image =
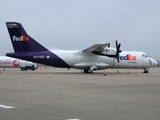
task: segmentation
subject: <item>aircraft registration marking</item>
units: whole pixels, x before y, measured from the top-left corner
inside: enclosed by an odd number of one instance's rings
[[[40,55],[36,56],[38,55],[33,56],[34,59],[46,59],[44,58],[49,59],[51,57],[47,55],[48,56]]]
[[[46,56],[40,55],[36,56],[38,55],[33,56],[34,59],[44,59],[45,57]]]

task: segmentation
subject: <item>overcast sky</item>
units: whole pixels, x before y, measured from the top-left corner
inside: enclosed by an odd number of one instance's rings
[[[157,60],[160,59],[160,0],[2,0],[0,4],[0,55],[4,55],[8,52],[13,52],[13,50],[6,26],[5,22],[13,21],[20,22],[24,27],[28,34],[43,45],[63,49],[75,49],[82,50],[87,48],[97,43],[106,42],[110,42],[112,47],[115,47],[115,40],[121,43],[121,50],[133,50],[146,52],[150,56]]]

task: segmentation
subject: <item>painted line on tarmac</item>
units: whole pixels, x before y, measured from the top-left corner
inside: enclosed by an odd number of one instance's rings
[[[11,108],[15,108],[16,107],[4,105],[0,104],[0,108],[11,109]]]
[[[65,119],[68,120],[82,120],[80,119]]]

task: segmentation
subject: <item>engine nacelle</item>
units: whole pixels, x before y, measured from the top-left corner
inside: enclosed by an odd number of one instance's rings
[[[115,48],[107,48],[102,51],[104,52],[101,52],[102,54],[110,56],[115,56],[117,51]]]

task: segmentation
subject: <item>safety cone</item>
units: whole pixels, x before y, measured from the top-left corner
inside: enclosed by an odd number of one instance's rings
[[[117,73],[119,73],[119,70],[117,70]]]
[[[130,74],[129,70],[128,69],[127,74]]]
[[[106,71],[104,71],[103,76],[106,76]]]

